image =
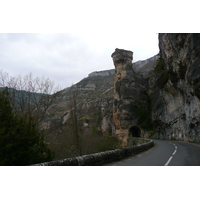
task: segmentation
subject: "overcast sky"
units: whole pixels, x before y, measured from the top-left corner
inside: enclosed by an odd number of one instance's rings
[[[177,15],[180,5],[178,1],[167,1],[167,3],[161,5],[159,1],[155,0],[150,1],[146,0],[140,0],[136,1],[128,0],[64,0],[49,1],[43,0],[37,1],[11,0],[7,0],[1,3],[0,12],[0,68],[8,72],[13,76],[20,74],[24,75],[32,72],[34,76],[44,77],[49,78],[64,89],[76,83],[87,76],[90,72],[110,69],[114,68],[111,57],[116,47],[134,51],[134,61],[143,60],[152,57],[158,53],[158,32],[170,32],[168,28],[173,29],[173,32],[185,32],[179,27],[184,27],[191,28],[192,24],[188,14],[188,10],[192,10],[192,14],[197,15],[192,17],[192,21],[198,19],[198,6],[194,7],[190,0],[190,4],[181,4],[181,10],[184,15]],[[177,16],[182,20],[175,20]]]
[[[49,34],[45,33],[41,34],[33,33],[0,33],[0,68],[7,72],[12,76],[25,75],[31,72],[34,76],[49,78],[54,81],[56,85],[60,85],[63,89],[72,85],[84,78],[88,76],[88,74],[94,71],[100,71],[114,68],[111,57],[111,54],[114,52],[115,48],[121,48],[133,51],[134,53],[134,61],[143,60],[153,56],[158,53],[158,34],[154,33],[139,33],[130,34],[126,33],[122,34],[103,32],[105,33],[81,33],[77,34],[69,33],[57,33]]]

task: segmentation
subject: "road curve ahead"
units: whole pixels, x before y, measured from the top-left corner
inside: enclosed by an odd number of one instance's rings
[[[154,140],[155,146],[151,149],[135,156],[129,157],[120,161],[115,162],[104,165],[106,166],[200,166],[200,145],[188,143],[187,142],[169,141],[158,140]]]

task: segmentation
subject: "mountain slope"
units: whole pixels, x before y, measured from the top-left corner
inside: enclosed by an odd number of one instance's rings
[[[87,78],[82,79],[80,82],[55,94],[54,95],[54,101],[48,110],[45,120],[43,121],[42,128],[47,134],[47,140],[49,144],[53,144],[56,140],[58,145],[62,146],[63,141],[68,141],[65,145],[75,142],[74,136],[77,130],[81,136],[88,135],[87,137],[92,137],[90,136],[94,134],[107,135],[115,135],[113,120],[113,107],[114,85],[114,76],[115,72],[114,68],[109,70],[94,72],[90,73]],[[148,74],[152,72],[154,67],[156,63],[156,56],[151,58],[144,61],[139,61],[133,64],[133,69],[136,71],[140,71],[138,76],[142,76],[148,80],[149,76]]]

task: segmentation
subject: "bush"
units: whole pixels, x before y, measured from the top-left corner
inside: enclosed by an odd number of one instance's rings
[[[163,70],[164,68],[164,59],[162,58],[160,54],[159,55],[159,56],[156,62],[156,65],[154,69],[154,73],[157,73]]]
[[[157,86],[161,89],[166,85],[169,79],[169,73],[167,72],[163,72],[165,73],[162,73],[157,81]]]

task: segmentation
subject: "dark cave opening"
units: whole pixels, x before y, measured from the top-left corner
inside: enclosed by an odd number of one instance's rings
[[[129,130],[129,135],[133,137],[141,137],[141,131],[139,127],[137,126],[132,126]]]

